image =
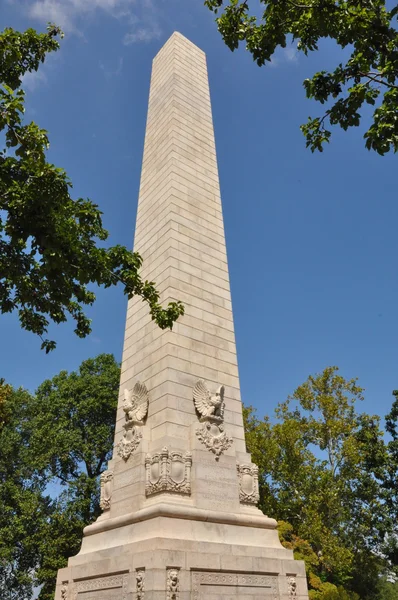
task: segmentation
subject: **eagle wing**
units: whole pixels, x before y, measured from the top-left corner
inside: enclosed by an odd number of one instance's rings
[[[125,404],[133,402],[131,400],[131,391],[126,389],[124,391],[124,402]]]
[[[130,390],[124,389],[124,394],[123,409],[126,414],[131,410],[132,410],[134,406],[132,398],[132,393]]]
[[[134,408],[134,419],[138,421],[142,421],[145,417],[147,413],[148,409],[149,401],[149,396],[148,391],[145,385],[139,382],[137,382],[134,386],[132,393],[132,397]]]
[[[199,380],[195,385],[193,392],[193,397],[195,406],[197,410],[202,416],[207,416],[208,412],[211,407],[210,399],[210,395],[205,384],[203,380]]]

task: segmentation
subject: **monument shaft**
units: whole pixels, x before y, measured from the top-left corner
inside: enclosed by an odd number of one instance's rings
[[[162,331],[152,322],[146,306],[136,297],[128,304],[113,458],[101,478],[101,517],[85,529],[81,550],[58,575],[56,599],[69,600],[205,600],[271,598],[275,599],[308,599],[303,563],[293,560],[292,552],[281,547],[274,521],[258,511],[258,470],[246,453],[224,232],[205,54],[180,34],[174,32],[153,61],[143,163],[135,235],[135,249],[143,256],[143,277],[156,282],[163,303],[173,300],[183,300],[186,311],[171,331]]]

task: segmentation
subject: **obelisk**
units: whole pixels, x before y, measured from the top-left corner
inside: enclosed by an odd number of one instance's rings
[[[174,33],[156,56],[153,63],[134,247],[143,256],[143,277],[156,283],[163,303],[180,299],[185,305],[185,314],[170,331],[162,331],[151,321],[146,305],[134,297],[128,307],[113,458],[101,478],[101,517],[85,529],[80,553],[69,560],[68,567],[58,572],[56,600],[221,600],[308,599],[304,565],[279,543],[275,520],[264,516],[258,508],[258,470],[246,452],[225,241],[205,53],[179,33]]]

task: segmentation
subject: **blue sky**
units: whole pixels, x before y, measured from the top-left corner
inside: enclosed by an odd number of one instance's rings
[[[384,416],[391,406],[391,391],[398,387],[397,352],[398,324],[398,261],[396,181],[396,156],[380,157],[365,150],[362,137],[370,117],[364,118],[364,126],[347,133],[335,129],[331,143],[322,155],[312,155],[298,126],[323,108],[306,100],[301,82],[318,70],[332,68],[341,60],[341,52],[330,43],[323,43],[320,52],[308,58],[297,54],[293,46],[279,52],[272,65],[259,69],[243,50],[232,54],[223,44],[210,13],[199,0],[7,0],[0,9],[3,25],[23,29],[32,26],[41,30],[49,20],[62,26],[66,34],[61,50],[35,74],[26,78],[27,117],[50,131],[50,161],[66,169],[74,184],[73,195],[92,198],[104,211],[104,223],[111,233],[110,242],[132,246],[152,58],[174,30],[179,30],[207,53],[227,242],[243,401],[256,405],[260,414],[268,413],[312,373],[318,372],[328,365],[338,365],[346,378],[357,377],[366,390],[363,410]],[[64,369],[75,370],[84,359],[109,351],[121,360],[126,301],[121,289],[100,291],[90,315],[93,320],[93,334],[83,341],[77,338],[68,324],[51,330],[58,343],[57,350],[45,356],[35,335],[21,331],[15,316],[0,317],[0,375],[12,384],[34,390],[42,381]]]

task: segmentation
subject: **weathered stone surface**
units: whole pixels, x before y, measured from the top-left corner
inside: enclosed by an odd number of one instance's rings
[[[156,282],[163,303],[179,299],[185,303],[186,313],[171,331],[162,331],[151,321],[148,311],[139,298],[132,299],[128,304],[113,458],[102,480],[102,516],[85,530],[81,550],[58,575],[56,600],[218,600],[266,598],[270,600],[308,600],[303,562],[294,561],[292,552],[280,546],[275,520],[265,516],[254,506],[258,500],[257,469],[246,452],[228,270],[205,54],[180,34],[174,33],[153,60],[153,65],[135,236],[135,248],[144,257],[143,277]]]

